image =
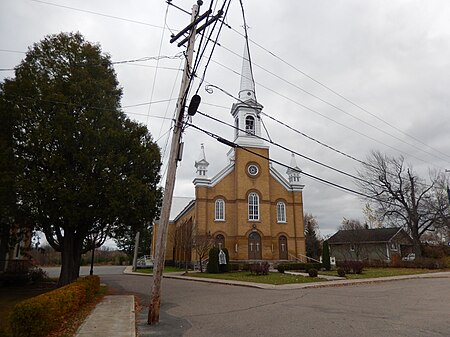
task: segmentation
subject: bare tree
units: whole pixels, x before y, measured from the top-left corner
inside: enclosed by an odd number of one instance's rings
[[[338,230],[343,230],[348,231],[347,239],[349,240],[351,250],[355,255],[357,260],[361,259],[365,252],[365,247],[364,242],[366,238],[364,234],[365,232],[366,226],[362,224],[359,220],[355,219],[348,219],[344,218],[341,224],[338,228]],[[351,260],[351,253],[350,258]]]
[[[381,219],[389,221],[391,225],[402,226],[409,232],[413,239],[415,256],[421,256],[420,238],[424,233],[444,227],[448,227],[450,210],[448,206],[448,198],[446,198],[445,182],[445,176],[441,174],[430,175],[431,183],[427,183],[413,172],[412,167],[405,165],[403,157],[389,157],[377,151],[373,151],[358,174],[361,179],[356,181],[359,190],[367,196],[376,213]]]
[[[205,234],[198,234],[194,235],[193,240],[193,246],[198,256],[199,260],[200,267],[200,271],[203,272],[203,261],[208,255],[208,254],[210,250],[214,245],[214,240],[213,236],[209,233]]]

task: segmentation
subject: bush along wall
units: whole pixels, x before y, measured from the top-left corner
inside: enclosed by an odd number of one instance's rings
[[[79,311],[82,305],[93,300],[100,288],[100,278],[97,276],[87,276],[61,288],[37,296],[18,303],[14,308],[10,317],[10,326],[13,333],[13,337],[38,337],[47,336],[49,332],[61,326],[67,317],[75,312]]]
[[[215,247],[214,247],[210,249],[209,254],[209,258],[207,266],[207,272],[210,273],[219,273],[219,256],[218,258],[219,253],[219,249]]]

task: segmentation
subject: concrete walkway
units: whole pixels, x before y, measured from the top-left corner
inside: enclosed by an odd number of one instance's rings
[[[135,307],[134,296],[130,295],[114,295],[112,296],[105,296],[103,300],[98,304],[78,330],[75,336],[78,337],[90,337],[94,336],[99,337],[136,337],[135,316]]]

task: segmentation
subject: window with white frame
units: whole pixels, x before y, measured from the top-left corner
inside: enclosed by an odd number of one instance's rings
[[[248,196],[248,219],[251,220],[255,221],[259,220],[259,197],[257,193],[253,192],[251,192]]]
[[[280,223],[285,223],[286,221],[286,210],[285,203],[281,201],[280,200],[277,204],[277,222]]]
[[[226,220],[225,219],[225,203],[223,199],[217,199],[215,202],[215,220],[222,221]]]

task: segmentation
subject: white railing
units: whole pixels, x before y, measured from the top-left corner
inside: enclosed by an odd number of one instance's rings
[[[305,255],[299,254],[297,254],[303,258],[306,258],[307,263],[309,259],[310,260],[315,262],[320,263],[322,262],[320,261],[315,259],[307,256]],[[304,261],[295,256],[291,254],[288,255],[298,261],[303,263]]]
[[[138,258],[136,262],[136,266],[139,267],[144,268],[153,267],[153,257],[150,255],[145,255],[142,257]]]

